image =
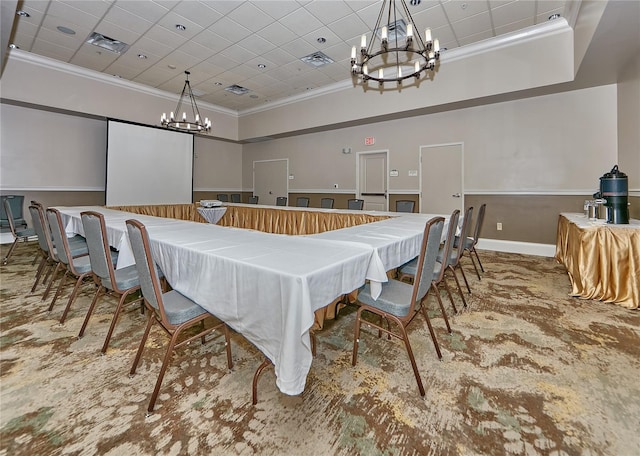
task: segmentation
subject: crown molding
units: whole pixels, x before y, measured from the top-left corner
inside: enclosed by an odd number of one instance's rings
[[[12,49],[9,53],[9,57],[14,60],[32,64],[37,66],[96,81],[104,84],[108,84],[147,95],[165,99],[172,102],[177,103],[180,97],[178,94],[174,94],[158,89],[117,77],[64,62],[59,61],[18,49]],[[238,111],[205,102],[198,101],[198,106],[220,114],[238,117]]]
[[[441,65],[443,64],[512,46],[521,43],[535,40],[572,30],[565,18],[559,18],[492,38],[450,50],[441,52]],[[238,111],[238,116],[241,117],[262,112],[296,103],[300,101],[313,99],[328,94],[355,87],[355,82],[351,78],[301,94],[255,107]],[[347,67],[345,73],[349,72]]]

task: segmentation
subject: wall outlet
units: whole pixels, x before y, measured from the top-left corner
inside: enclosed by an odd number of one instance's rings
[[[335,189],[339,188],[339,185],[338,184],[334,184],[334,188],[337,188]]]
[[[496,227],[497,231],[502,231],[503,227],[501,222],[497,222],[497,226]]]

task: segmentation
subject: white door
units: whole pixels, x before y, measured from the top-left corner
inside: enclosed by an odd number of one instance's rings
[[[364,199],[364,210],[388,211],[387,188],[387,161],[388,151],[377,152],[364,152],[358,153],[357,169],[358,177],[358,198]]]
[[[275,160],[254,161],[253,166],[253,181],[254,195],[258,197],[258,204],[276,205],[276,198],[281,196],[288,197],[288,159],[277,159]]]
[[[457,208],[463,213],[464,209],[463,178],[463,143],[458,143],[426,146],[420,146],[421,176],[420,211],[422,213],[449,215]]]

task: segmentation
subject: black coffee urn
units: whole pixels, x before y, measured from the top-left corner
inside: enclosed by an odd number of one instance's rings
[[[610,172],[604,174],[600,179],[600,196],[606,200],[604,204],[606,211],[606,219],[607,223],[616,224],[629,224],[628,189],[628,179],[627,175],[619,170],[616,164]]]

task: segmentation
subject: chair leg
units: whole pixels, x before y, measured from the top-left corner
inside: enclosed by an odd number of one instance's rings
[[[463,305],[466,309],[467,305],[466,300],[458,279],[454,268],[450,266],[449,267],[449,268],[452,272],[452,274],[454,278],[461,297],[463,301]]]
[[[37,287],[39,281],[41,277],[43,271],[46,265],[47,259],[46,257],[42,257],[37,269],[35,279],[33,285],[31,289],[31,293],[33,293]]]
[[[60,324],[63,324],[66,318],[68,312],[72,304],[75,300],[79,289],[84,279],[89,273],[81,274],[77,279],[76,283],[69,297],[67,305],[64,310],[60,320]]]
[[[132,367],[130,371],[130,376],[133,376],[135,374],[138,364],[140,360],[151,328],[153,324],[154,320],[153,312],[149,312],[148,321],[135,358]]]
[[[89,307],[78,336],[78,338],[82,338],[85,331],[91,316],[100,296],[105,288],[100,285],[97,290],[91,303]]]
[[[173,333],[168,346],[163,361],[160,372],[158,376],[154,390],[151,397],[149,405],[147,410],[150,415],[153,411],[154,407],[162,382],[164,376],[167,368],[179,334],[180,330],[178,329]]]
[[[359,341],[361,322],[361,314],[363,309],[361,306],[357,312],[354,331],[354,342],[352,356],[352,366],[355,366],[357,362],[358,351]]]
[[[442,356],[438,342],[434,331],[426,308],[424,304],[426,300],[427,294],[421,306],[421,310],[424,317],[427,323],[428,328],[435,348],[438,358],[442,360]]]
[[[413,353],[411,347],[406,330],[405,326],[398,320],[399,328],[402,333],[404,343],[407,350],[414,373],[418,386],[421,396],[425,396],[425,392]]]
[[[449,334],[453,333],[452,332],[445,309],[444,308],[440,294],[440,293],[437,287],[433,282],[431,286],[433,289],[437,299],[440,308]]]
[[[470,258],[475,271],[479,281],[480,279],[481,281],[481,277],[472,253],[471,254],[471,250],[469,250],[469,258]]]
[[[60,267],[62,263],[56,263],[56,267],[55,267],[51,277],[48,285],[41,299],[41,301],[45,301],[47,298],[54,283]]]
[[[316,348],[317,342],[315,332],[311,331],[309,333],[310,337],[311,347],[312,357],[316,358]]]
[[[66,281],[67,276],[69,271],[65,271],[64,275],[63,275],[57,288],[56,292],[48,309],[48,312],[52,310],[57,299],[61,293],[61,291]]]
[[[446,280],[443,280],[444,286],[450,300],[453,309],[455,314],[458,314],[458,310],[457,310],[453,296]]]
[[[106,337],[101,351],[102,355],[106,353],[108,346],[120,314],[126,298],[133,290],[131,290],[122,294],[119,301],[113,317]]]
[[[477,251],[474,246],[472,250],[475,255],[478,262],[483,273],[485,272],[485,271],[478,255]]]
[[[231,349],[230,332],[228,327],[224,322],[223,324],[223,331],[225,339],[225,347],[227,358],[228,368],[231,369],[233,368],[233,362],[232,358]]]
[[[464,270],[460,264],[461,263],[458,263],[457,268],[460,270],[464,281],[469,294],[471,294],[471,290],[465,274]]]
[[[10,247],[9,250],[6,255],[2,262],[3,265],[6,265],[14,250],[18,242],[18,238],[15,238],[14,241]]]
[[[259,378],[262,373],[264,369],[272,364],[270,360],[266,356],[264,360],[257,369],[254,375],[252,385],[252,405],[256,405],[258,400],[257,393],[257,386]]]

